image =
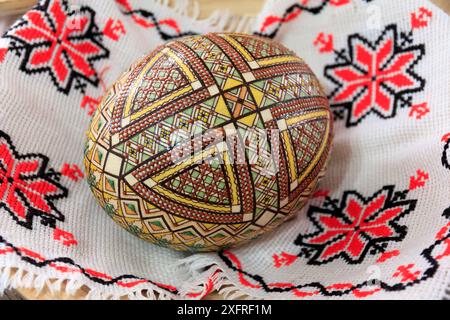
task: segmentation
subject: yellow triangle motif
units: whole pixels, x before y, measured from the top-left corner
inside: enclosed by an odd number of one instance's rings
[[[172,217],[175,223],[176,222],[178,224],[185,222],[186,222],[186,219],[181,218],[177,216],[172,216]]]
[[[219,96],[218,98],[217,105],[215,109],[216,112],[222,115],[223,115],[228,118],[231,118],[231,116],[229,112],[225,102],[222,96]]]
[[[257,89],[253,87],[250,87],[250,89],[255,100],[256,104],[258,107],[260,106],[264,96],[264,93]]]
[[[209,230],[217,226],[214,224],[204,223],[202,224],[205,228],[205,229]]]
[[[243,85],[243,83],[241,81],[233,79],[234,78],[228,78],[226,81],[224,88],[224,90],[226,90],[239,86]]]
[[[248,126],[252,126],[254,122],[256,117],[256,113],[249,115],[243,118],[238,120],[239,122],[244,124]]]

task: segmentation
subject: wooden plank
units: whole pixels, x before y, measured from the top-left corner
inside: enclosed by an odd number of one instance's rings
[[[15,290],[9,289],[7,289],[0,297],[0,301],[3,300],[24,300],[24,298],[20,293]]]
[[[201,9],[200,14],[200,19],[206,18],[213,12],[217,10],[227,10],[236,15],[247,16],[256,16],[261,10],[264,4],[264,0],[225,0],[227,1],[219,0],[198,0]]]
[[[34,5],[35,5],[37,1],[35,0],[0,0],[0,17],[3,16],[11,15],[20,14],[24,12]]]

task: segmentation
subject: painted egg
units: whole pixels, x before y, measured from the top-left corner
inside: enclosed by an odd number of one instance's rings
[[[104,97],[92,119],[85,149],[85,165],[89,184],[94,195],[110,217],[133,234],[152,243],[185,251],[208,251],[217,250],[245,242],[273,229],[297,213],[307,200],[324,171],[330,149],[332,132],[332,118],[327,98],[311,69],[295,53],[276,42],[263,38],[242,34],[225,33],[186,37],[161,46],[136,64],[119,79]]]

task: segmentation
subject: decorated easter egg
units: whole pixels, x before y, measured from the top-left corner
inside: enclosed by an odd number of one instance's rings
[[[328,101],[316,77],[306,63],[293,52],[276,42],[252,35],[225,33],[185,37],[161,46],[137,63],[118,80],[104,97],[93,117],[88,131],[85,149],[85,164],[88,183],[96,199],[113,220],[133,234],[150,242],[179,250],[200,251],[217,250],[245,242],[273,229],[299,212],[314,189],[325,168],[330,149],[332,132],[332,118]]]

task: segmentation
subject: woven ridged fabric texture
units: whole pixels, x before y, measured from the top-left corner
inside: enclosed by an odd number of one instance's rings
[[[183,16],[183,0],[174,11],[159,1],[120,0],[112,1],[76,1],[44,0],[6,31],[0,41],[0,288],[24,286],[74,292],[83,285],[90,288],[89,298],[201,298],[215,289],[229,298],[244,296],[284,299],[401,299],[439,299],[444,297],[450,279],[450,184],[450,111],[450,45],[445,36],[450,27],[450,17],[428,1],[348,0],[326,1],[268,1],[249,33],[278,40],[301,56],[315,72],[329,97],[334,116],[334,144],[328,171],[310,202],[291,220],[276,230],[240,248],[213,253],[190,255],[151,245],[125,232],[111,221],[91,195],[82,166],[84,138],[92,114],[104,93],[133,62],[166,41],[187,35],[223,30],[226,19],[217,15],[205,22]]]

